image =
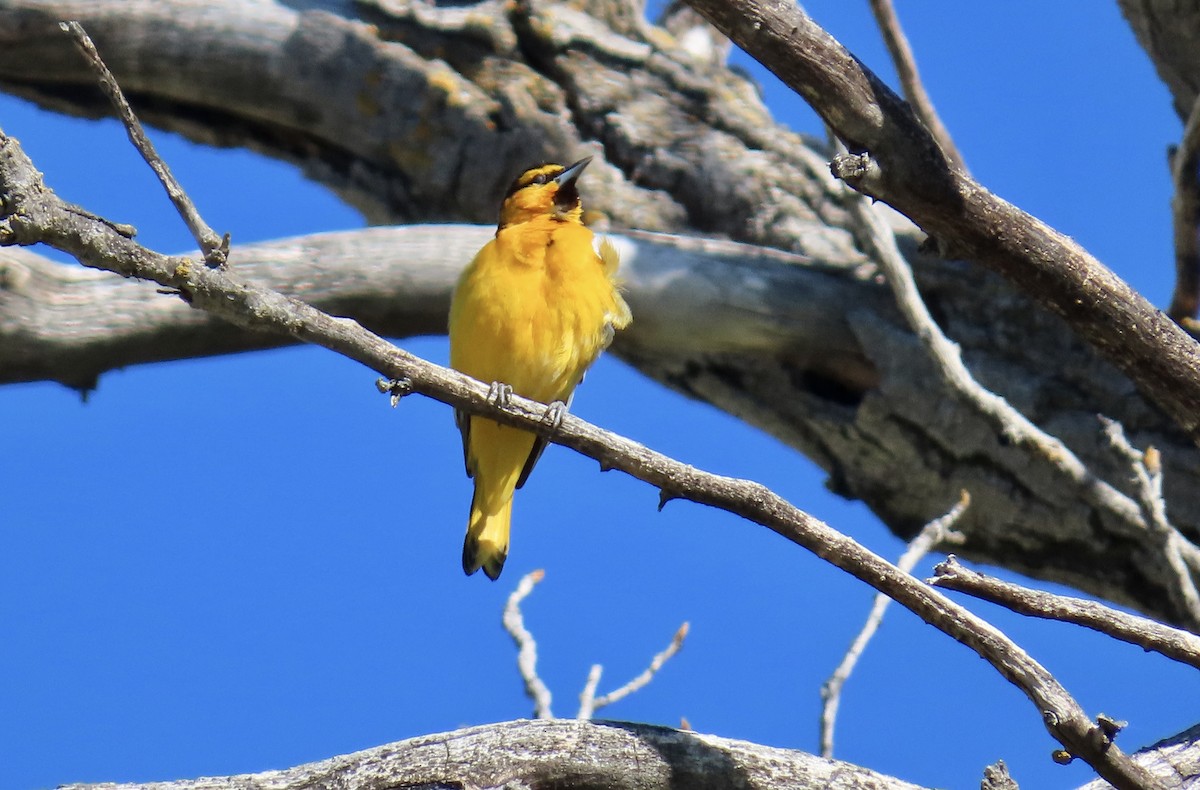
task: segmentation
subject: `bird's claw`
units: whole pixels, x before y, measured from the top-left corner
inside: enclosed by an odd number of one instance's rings
[[[563,401],[555,401],[547,405],[547,409],[542,418],[541,422],[548,427],[549,434],[553,434],[558,431],[562,424],[563,418],[569,409]]]
[[[376,381],[376,386],[380,393],[390,395],[390,403],[393,408],[397,406],[401,398],[405,397],[413,392],[413,385],[411,380],[407,378],[395,379],[389,379],[381,378]]]
[[[511,386],[502,382],[496,381],[491,383],[487,397],[487,402],[491,405],[497,408],[504,409],[508,407],[510,402],[513,391]]]

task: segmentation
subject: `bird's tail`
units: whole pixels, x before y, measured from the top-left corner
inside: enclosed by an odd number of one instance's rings
[[[473,498],[467,532],[464,543],[462,560],[464,573],[471,575],[481,568],[493,582],[500,576],[508,552],[512,504],[512,497],[480,497],[478,480]],[[494,506],[495,510],[489,510],[489,506]]]

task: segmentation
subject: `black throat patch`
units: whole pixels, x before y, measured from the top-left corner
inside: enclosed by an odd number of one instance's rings
[[[561,215],[578,207],[580,203],[580,196],[575,182],[573,181],[561,186],[556,193],[554,199],[555,207]]]

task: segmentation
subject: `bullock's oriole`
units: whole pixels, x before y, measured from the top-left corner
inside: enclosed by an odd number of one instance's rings
[[[613,331],[629,324],[632,315],[616,287],[617,252],[606,239],[595,249],[593,233],[581,223],[582,210],[576,181],[591,157],[567,167],[550,163],[526,170],[513,182],[501,205],[497,234],[479,252],[461,276],[453,295],[449,326],[451,367],[479,380],[493,383],[493,392],[502,396],[507,390],[547,404],[567,403],[585,371],[612,339]],[[474,491],[463,552],[463,570],[469,575],[482,568],[489,578],[497,580],[507,556],[513,492],[522,486],[547,443],[533,434],[460,412],[455,417],[462,433],[467,474],[474,479]]]

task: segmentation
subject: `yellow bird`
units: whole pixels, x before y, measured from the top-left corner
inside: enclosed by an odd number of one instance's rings
[[[525,171],[513,183],[502,202],[497,232],[462,273],[452,299],[449,328],[451,367],[491,385],[493,396],[503,398],[508,391],[548,404],[567,403],[585,371],[612,339],[614,330],[626,327],[632,319],[629,309],[618,291],[616,250],[606,239],[596,249],[592,232],[581,223],[582,210],[576,181],[590,160],[590,156],[568,167],[549,163]],[[474,479],[474,490],[462,560],[466,575],[481,569],[492,581],[499,577],[508,552],[513,491],[523,485],[547,443],[533,434],[459,411],[455,417],[462,433],[467,474]]]

